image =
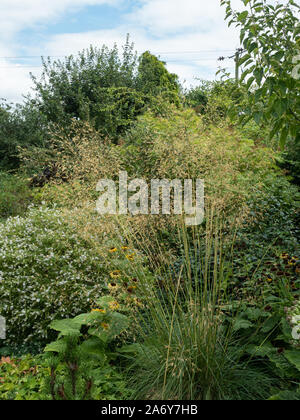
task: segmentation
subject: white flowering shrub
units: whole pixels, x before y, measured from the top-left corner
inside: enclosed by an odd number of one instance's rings
[[[0,225],[0,314],[6,318],[7,326],[7,338],[5,344],[12,345],[33,344],[43,344],[52,338],[48,327],[52,320],[71,317],[90,309],[103,291],[105,281],[103,259],[90,244],[79,236],[74,229],[65,221],[61,212],[57,209],[37,208],[32,207],[25,218],[18,217],[10,218]]]
[[[292,327],[292,331],[293,343],[295,347],[300,348],[300,301],[298,301],[288,312],[289,317],[288,318]]]

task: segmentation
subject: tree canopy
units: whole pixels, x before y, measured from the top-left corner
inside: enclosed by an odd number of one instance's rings
[[[253,118],[259,124],[267,124],[271,126],[270,137],[279,136],[282,148],[288,137],[300,141],[300,74],[297,65],[300,60],[300,34],[299,15],[300,7],[292,0],[288,0],[286,4],[272,4],[266,0],[242,0],[244,7],[243,11],[238,12],[233,9],[230,0],[222,0],[221,4],[226,6],[226,17],[229,21],[229,25],[234,25],[240,28],[240,39],[246,54],[241,58],[239,64],[243,66],[243,73],[240,82],[245,82],[248,92],[248,106],[243,106],[242,118],[245,122]]]

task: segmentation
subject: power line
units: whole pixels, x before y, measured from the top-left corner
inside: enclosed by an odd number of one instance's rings
[[[186,60],[168,60],[167,63],[175,63],[173,64],[180,63],[184,63],[188,64],[195,63],[207,62],[208,61],[213,62],[217,61],[217,60],[210,58],[203,58],[205,59]],[[41,69],[44,67],[42,66],[0,66],[0,69],[26,69],[37,68]]]
[[[217,49],[213,49],[215,50],[207,50],[187,51],[179,51],[159,52],[154,52],[152,53],[158,55],[179,54],[193,54],[210,53],[231,52],[235,50],[231,49],[227,49],[223,50]],[[40,54],[42,55],[28,56],[0,56],[0,59],[8,59],[6,60],[15,59],[30,59],[46,57],[53,58],[61,58],[66,57],[71,54],[61,55],[46,55]]]
[[[194,63],[208,61],[220,61],[220,59],[216,59],[212,57],[200,57],[202,58],[184,59],[174,59],[166,60],[167,63]],[[13,65],[9,64],[11,65],[7,65],[1,66],[0,64],[0,69],[5,69],[3,68],[10,69],[15,69],[34,68],[43,68],[43,66],[41,65],[21,65],[15,64],[17,65]],[[231,59],[233,57],[222,57],[222,61]]]

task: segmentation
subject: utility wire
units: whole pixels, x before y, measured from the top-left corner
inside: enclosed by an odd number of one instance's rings
[[[210,53],[229,52],[234,51],[233,49],[219,50],[221,49],[217,49],[213,50],[207,50],[187,51],[179,51],[159,52],[154,52],[152,53],[158,55],[179,54],[191,54]],[[54,58],[59,58],[66,57],[72,54],[60,55],[46,55],[40,54],[42,55],[28,56],[0,56],[0,59],[29,59],[45,57]]]

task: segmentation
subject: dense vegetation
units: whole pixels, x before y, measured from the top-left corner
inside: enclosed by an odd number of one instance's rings
[[[36,92],[21,105],[11,106],[4,102],[0,107],[0,312],[7,320],[7,336],[0,344],[0,400],[48,399],[53,400],[145,399],[200,400],[300,400],[300,349],[299,158],[300,78],[295,77],[294,58],[300,35],[297,6],[292,0],[284,7],[255,0],[242,0],[246,10],[235,13],[229,1],[222,1],[227,9],[227,18],[241,27],[241,41],[246,52],[240,63],[244,68],[242,80],[201,81],[197,87],[184,91],[175,75],[168,72],[164,63],[147,51],[138,58],[128,38],[121,54],[117,48],[90,48],[62,61],[45,60],[42,78],[33,80]],[[179,215],[99,215],[95,209],[97,181],[105,177],[118,182],[119,172],[126,170],[130,179],[205,179],[205,219],[200,226],[187,227]]]

